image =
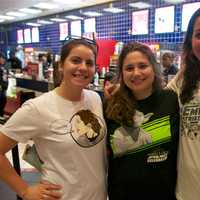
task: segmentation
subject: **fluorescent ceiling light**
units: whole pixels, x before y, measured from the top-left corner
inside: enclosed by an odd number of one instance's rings
[[[66,20],[67,19],[59,18],[52,18],[49,20],[57,22],[65,22]]]
[[[53,0],[54,2],[58,2],[64,4],[70,4],[68,5],[74,4],[78,4],[83,2],[85,0],[75,0],[71,1],[67,0],[69,1],[65,0],[66,1],[62,0]]]
[[[137,2],[135,3],[129,3],[129,6],[136,8],[143,9],[143,8],[147,8],[151,7],[151,5],[147,3],[143,2]]]
[[[0,23],[6,21],[4,19],[0,19]]]
[[[92,11],[89,11],[87,12],[82,13],[87,16],[97,17],[103,15],[100,13]]]
[[[44,9],[53,9],[58,8],[58,5],[57,4],[47,3],[39,3],[33,6],[39,8]]]
[[[0,15],[0,19],[11,20],[16,18],[12,16],[10,16]]]
[[[77,16],[73,15],[69,15],[64,17],[70,19],[75,20],[82,20],[84,18]]]
[[[18,12],[7,12],[6,15],[8,15],[18,17],[23,17],[27,15],[26,13]]]
[[[114,13],[119,13],[124,12],[124,10],[119,8],[111,7],[109,8],[102,9],[105,10],[103,11]]]
[[[38,9],[26,8],[22,8],[24,9],[19,9],[19,11],[26,13],[33,14],[37,14],[42,12],[42,11]]]
[[[26,23],[26,25],[38,27],[39,26],[41,26],[41,24],[37,23]]]
[[[53,24],[53,22],[45,20],[38,20],[37,22],[41,24],[47,24],[45,25],[49,24]]]
[[[165,0],[165,2],[170,3],[178,4],[179,3],[185,2],[185,0]]]

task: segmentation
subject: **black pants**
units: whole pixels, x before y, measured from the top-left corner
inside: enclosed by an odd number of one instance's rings
[[[6,92],[4,91],[0,91],[0,116],[3,116],[4,112],[4,110],[7,100],[6,96]]]

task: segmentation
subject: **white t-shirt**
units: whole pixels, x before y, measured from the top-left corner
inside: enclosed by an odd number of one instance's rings
[[[179,98],[180,108],[180,138],[179,145],[178,166],[178,172],[177,187],[176,194],[178,200],[200,200],[200,86],[199,88],[191,101],[183,105],[181,104]],[[173,89],[179,96],[180,94],[181,82],[177,76],[168,84],[167,88]]]
[[[42,172],[42,179],[53,183],[62,185],[63,200],[106,200],[107,196],[106,173],[106,136],[106,128],[102,112],[102,105],[101,100],[97,93],[87,90],[83,90],[82,100],[78,102],[72,102],[65,99],[56,94],[55,90],[53,90],[27,102],[20,108],[16,112],[0,130],[4,134],[13,139],[20,142],[27,142],[30,138],[34,141],[41,160],[44,162]],[[82,119],[77,113],[78,111],[82,111]]]

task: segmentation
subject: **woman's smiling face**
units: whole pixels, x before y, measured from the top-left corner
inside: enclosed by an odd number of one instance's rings
[[[195,56],[200,60],[200,18],[199,16],[196,20],[196,21],[194,25],[193,33],[192,38],[192,49]]]
[[[146,56],[142,53],[139,51],[135,51],[128,53],[124,60],[122,70],[124,83],[132,92],[136,98],[137,99],[143,99],[151,95],[153,88],[153,83],[155,78],[155,74],[153,70],[153,68],[150,62]]]
[[[92,80],[95,72],[95,56],[92,50],[86,46],[82,45],[78,45],[71,50],[69,54],[64,61],[64,62],[61,66],[62,71],[63,69],[63,80],[66,86],[70,88],[77,88],[82,89],[86,87]]]

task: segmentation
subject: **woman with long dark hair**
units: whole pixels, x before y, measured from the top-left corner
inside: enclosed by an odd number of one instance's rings
[[[181,70],[177,75],[167,86],[169,89],[173,89],[179,96],[180,110],[180,120],[181,124],[180,129],[180,138],[178,166],[177,193],[177,199],[182,200],[195,200],[199,199],[200,193],[200,184],[199,180],[200,176],[200,161],[199,157],[200,153],[200,9],[198,9],[192,16],[189,22],[188,27],[183,45],[182,66]]]

